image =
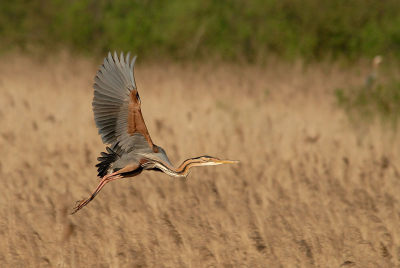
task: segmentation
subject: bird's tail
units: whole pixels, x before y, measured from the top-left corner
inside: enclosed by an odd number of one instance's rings
[[[101,178],[105,176],[110,168],[111,168],[113,163],[119,159],[122,151],[122,149],[118,144],[118,142],[109,147],[106,147],[107,152],[103,152],[101,153],[101,157],[98,157],[97,160],[100,161],[96,166],[98,169],[98,176]]]

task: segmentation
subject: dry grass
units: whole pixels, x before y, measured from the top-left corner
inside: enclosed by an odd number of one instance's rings
[[[144,172],[138,177],[108,184],[93,202],[73,216],[68,215],[76,200],[87,197],[99,181],[95,171],[96,158],[104,148],[94,124],[91,108],[92,91],[91,86],[97,66],[90,62],[61,56],[47,62],[38,62],[16,56],[5,56],[0,67],[0,173],[1,181],[0,214],[0,267],[330,267],[400,267],[400,140],[376,126],[356,131],[347,125],[345,116],[333,103],[333,91],[336,87],[363,82],[363,76],[354,71],[321,64],[304,69],[301,64],[292,66],[273,61],[266,68],[213,65],[144,64],[139,59],[135,73],[141,96],[144,116],[153,140],[167,151],[172,162],[176,164],[188,157],[207,154],[223,158],[240,160],[241,164],[194,169],[187,179],[176,179],[157,172]]]

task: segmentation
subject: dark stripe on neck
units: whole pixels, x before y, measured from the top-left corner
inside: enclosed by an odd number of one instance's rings
[[[196,158],[190,158],[186,160],[185,160],[177,170],[177,173],[180,174],[186,174],[193,165],[193,164],[197,163]]]
[[[169,170],[169,171],[178,175],[183,175],[187,174],[189,170],[196,161],[196,159],[194,158],[188,158],[190,159],[186,159],[178,168],[171,167],[168,165],[167,165],[160,161],[158,161],[156,162],[164,167],[164,168]]]

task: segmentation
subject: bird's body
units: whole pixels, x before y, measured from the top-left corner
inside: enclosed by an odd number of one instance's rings
[[[110,145],[98,160],[98,176],[102,179],[97,187],[90,197],[79,202],[72,212],[73,214],[89,203],[108,182],[121,178],[137,176],[144,170],[160,171],[174,177],[186,177],[189,173],[191,168],[195,166],[217,165],[227,163],[234,163],[238,161],[222,160],[209,156],[204,156],[187,159],[176,169],[169,160],[165,151],[160,147],[154,144],[149,134],[141,112],[141,102],[133,74],[133,69],[136,57],[130,61],[130,52],[125,58],[122,52],[119,58],[115,52],[113,56],[109,53],[95,76],[93,107],[95,122],[104,143]]]

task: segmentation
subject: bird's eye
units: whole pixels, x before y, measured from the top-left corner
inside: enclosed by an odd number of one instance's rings
[[[136,97],[139,102],[140,104],[141,102],[141,101],[138,93],[137,92]]]

